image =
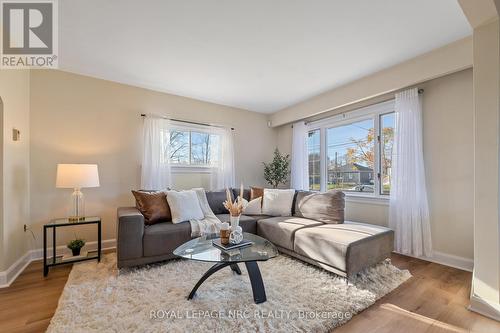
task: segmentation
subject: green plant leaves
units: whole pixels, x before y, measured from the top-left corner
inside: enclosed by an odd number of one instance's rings
[[[264,168],[264,177],[269,184],[274,188],[276,188],[281,184],[285,184],[290,174],[290,154],[281,154],[277,147],[274,152],[274,156],[272,162],[268,163],[263,162]]]

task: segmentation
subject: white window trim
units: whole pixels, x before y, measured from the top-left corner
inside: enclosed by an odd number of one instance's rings
[[[198,173],[196,174],[203,173],[210,174],[214,172],[217,167],[198,165],[188,165],[170,164],[171,166],[171,172],[175,174]]]
[[[388,206],[390,202],[390,196],[388,195],[369,195],[356,193],[352,193],[346,192],[346,201],[352,203],[362,203],[382,205]]]
[[[320,130],[320,191],[326,191],[327,165],[326,132],[328,128],[340,126],[367,119],[374,119],[375,132],[380,136],[380,116],[395,111],[395,100],[393,99],[388,101],[361,108],[351,111],[339,114],[320,120],[308,123],[308,131]],[[389,204],[390,195],[380,193],[380,179],[377,174],[381,173],[380,156],[380,143],[375,144],[375,155],[376,157],[374,175],[374,182],[375,186],[373,194],[365,194],[353,192],[345,192],[347,201],[363,203],[379,203],[385,205]]]

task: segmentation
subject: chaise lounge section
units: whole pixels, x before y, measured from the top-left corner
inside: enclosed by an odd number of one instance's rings
[[[240,225],[244,231],[262,236],[272,242],[281,252],[339,275],[349,278],[365,268],[380,262],[389,257],[393,249],[394,232],[390,229],[380,226],[347,221],[343,223],[326,223],[310,218],[305,218],[298,207],[298,202],[313,192],[296,191],[292,211],[292,216],[282,216],[274,217],[263,215],[250,216],[242,215],[240,219]],[[191,239],[191,226],[189,222],[175,224],[168,222],[145,226],[144,217],[136,207],[120,207],[117,212],[117,255],[119,268],[141,265],[176,258],[172,253],[174,249]],[[206,191],[208,202],[214,213],[222,221],[229,221],[229,216],[222,204],[225,199],[225,191]],[[250,200],[250,191],[245,190],[244,195],[245,199]],[[238,194],[233,190],[233,196]],[[342,211],[343,209],[343,194],[342,196]]]

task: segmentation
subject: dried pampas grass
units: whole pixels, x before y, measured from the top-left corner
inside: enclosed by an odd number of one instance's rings
[[[243,184],[241,184],[240,189],[240,194],[233,203],[231,194],[229,188],[226,188],[226,201],[224,201],[223,205],[229,212],[231,216],[236,217],[241,215],[245,206],[243,198]]]

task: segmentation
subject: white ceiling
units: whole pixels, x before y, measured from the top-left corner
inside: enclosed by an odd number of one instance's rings
[[[180,0],[176,1],[156,0],[60,0],[60,69],[68,71],[260,112],[271,113],[328,90],[416,56],[471,34],[471,30],[456,0],[294,0]]]

